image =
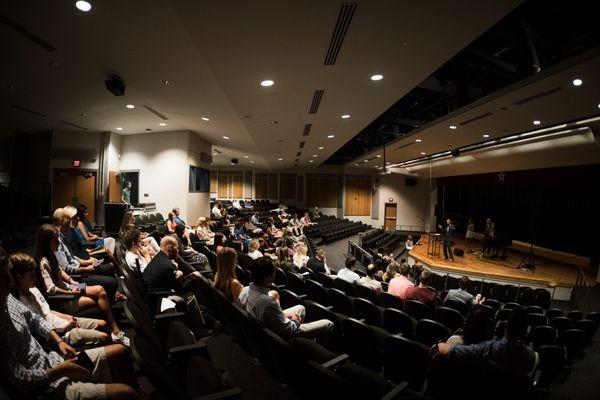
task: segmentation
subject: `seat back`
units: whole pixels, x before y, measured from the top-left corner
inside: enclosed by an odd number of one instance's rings
[[[528,320],[529,326],[534,327],[548,324],[548,320],[547,317],[542,314],[533,313],[529,313],[531,314],[528,314]]]
[[[331,276],[321,272],[317,272],[317,281],[327,288],[332,288],[334,287],[334,283],[336,279],[332,277]]]
[[[540,307],[536,305],[531,305],[526,308],[527,313],[532,314],[532,313],[539,314],[544,314],[544,310]]]
[[[549,320],[553,319],[553,318],[561,316],[561,317],[565,315],[564,314],[563,310],[554,308],[547,311],[545,314],[548,319]]]
[[[572,323],[572,322],[569,318],[565,317],[555,317],[550,320],[548,324],[556,329],[559,333],[563,332],[567,330],[571,327]]]
[[[438,307],[434,312],[434,320],[442,324],[448,328],[451,332],[455,332],[458,328],[462,327],[464,323],[464,319],[462,315],[456,310],[451,308],[445,307]]]
[[[378,296],[378,303],[381,307],[386,308],[392,308],[397,310],[404,311],[404,302],[399,298],[389,293],[385,292],[381,292]]]
[[[411,338],[414,336],[415,325],[416,323],[414,319],[404,312],[402,311],[391,308],[386,308],[383,312],[383,328],[392,334],[401,334],[406,337]]]
[[[566,347],[567,351],[567,356],[568,360],[572,361],[576,357],[582,352],[585,346],[586,342],[586,334],[584,330],[578,329],[568,329],[560,334],[559,339],[559,345]]]
[[[433,315],[433,311],[428,306],[421,302],[416,300],[407,300],[405,303],[405,312],[415,319],[418,320],[427,318],[431,318]]]
[[[595,320],[585,319],[580,319],[574,323],[572,327],[575,329],[580,329],[584,331],[586,335],[586,343],[592,340],[594,336],[598,329],[598,325]]]
[[[327,295],[328,289],[318,282],[308,278],[305,282],[305,286],[306,292],[308,298],[317,302],[321,304],[327,304]]]
[[[346,351],[354,362],[378,373],[381,368],[381,354],[380,341],[376,331],[368,325],[353,318],[348,318],[343,321],[344,344]]]
[[[566,315],[566,317],[570,319],[573,323],[583,318],[584,315],[582,311],[576,310],[570,310]]]
[[[554,345],[556,341],[558,334],[557,330],[551,326],[545,325],[540,325],[532,328],[529,334],[529,341],[532,345],[534,349],[536,349],[542,346],[550,345]]]
[[[450,308],[454,309],[458,311],[464,316],[467,314],[468,309],[468,305],[462,301],[459,300],[449,299],[444,302],[444,306]]]
[[[539,362],[538,369],[541,373],[538,379],[536,387],[548,390],[556,377],[562,370],[566,362],[566,350],[564,347],[553,345],[543,345],[536,349],[539,356]]]
[[[328,290],[328,304],[333,307],[333,311],[349,316],[353,316],[353,309],[352,300],[344,293],[337,289],[333,288]]]
[[[378,303],[378,296],[376,292],[369,287],[361,284],[356,284],[354,287],[354,291],[357,297],[368,300],[372,303],[377,305]]]
[[[287,275],[287,287],[292,291],[298,294],[306,294],[306,292],[304,278],[300,275],[296,273],[292,272],[288,272]]]
[[[399,335],[393,335],[386,338],[384,342],[383,361],[385,377],[395,383],[405,382],[409,382],[411,388],[418,390],[423,386],[430,363],[429,349],[422,344]]]
[[[539,288],[534,290],[534,298],[533,303],[538,306],[544,309],[548,309],[550,307],[551,303],[551,294],[548,290],[541,288]]]
[[[440,323],[436,321],[429,319],[422,319],[417,321],[415,339],[416,340],[430,347],[439,342],[447,340],[451,336],[451,331],[446,327]]]
[[[334,288],[335,288],[341,291],[350,296],[355,296],[354,285],[354,284],[347,281],[343,279],[335,279],[334,282]]]
[[[369,301],[363,298],[356,298],[353,303],[354,309],[354,316],[358,319],[364,319],[367,324],[382,327],[382,322],[381,313],[376,305]]]

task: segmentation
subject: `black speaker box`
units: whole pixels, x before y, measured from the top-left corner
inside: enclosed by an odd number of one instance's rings
[[[459,256],[464,256],[464,250],[460,248],[454,248],[454,255]]]

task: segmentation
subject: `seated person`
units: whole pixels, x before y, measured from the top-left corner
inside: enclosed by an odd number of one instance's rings
[[[257,226],[261,225],[259,220],[258,217],[258,213],[256,212],[255,211],[252,215],[250,222],[254,225]]]
[[[215,203],[211,211],[211,215],[212,219],[217,219],[217,220],[221,218],[221,214],[222,204],[220,203]]]
[[[331,276],[331,272],[327,264],[326,257],[324,249],[321,248],[316,251],[314,257],[309,259],[306,263],[306,267],[311,270],[315,273],[321,272]]]
[[[214,286],[224,294],[228,298],[230,302],[236,302],[244,286],[237,280],[236,275],[237,254],[235,250],[228,247],[224,247],[217,253],[217,272],[215,276]]]
[[[282,226],[286,226],[287,225],[289,221],[287,217],[286,218],[287,213],[286,215],[283,211],[280,211],[277,216],[277,217],[279,221],[282,225]]]
[[[232,203],[232,207],[237,210],[240,211],[241,211],[243,207],[241,205],[239,200],[238,199],[234,199]]]
[[[392,260],[387,266],[385,272],[384,272],[382,277],[382,281],[385,282],[389,283],[392,279],[398,275],[399,268],[400,266],[397,262]]]
[[[432,271],[428,268],[424,267],[419,277],[419,285],[410,287],[407,289],[406,296],[406,300],[417,300],[425,304],[431,308],[431,309],[435,309],[437,306],[437,296],[435,292],[428,287],[431,277]]]
[[[111,331],[111,338],[113,342],[119,342],[129,347],[129,340],[118,326],[112,312],[108,294],[102,286],[96,285],[87,285],[83,291],[70,285],[78,285],[66,272],[62,270],[55,255],[58,248],[58,230],[54,225],[46,224],[39,229],[36,247],[36,263],[37,287],[44,296],[58,294],[72,294],[79,295],[72,300],[60,302],[57,311],[72,315],[80,311],[97,306],[105,316]]]
[[[345,267],[341,269],[337,272],[337,278],[342,279],[351,283],[358,281],[360,277],[354,270],[356,262],[356,258],[350,255],[345,261]]]
[[[311,218],[314,219],[318,219],[323,215],[318,211],[318,207],[316,206],[315,206],[312,211],[311,214]]]
[[[252,223],[248,217],[244,217],[243,220],[243,225],[246,232],[256,234],[262,233],[262,229],[256,226]]]
[[[169,212],[168,215],[168,217],[166,223],[167,229],[170,234],[174,234],[177,223],[175,221],[175,215],[173,212]]]
[[[367,267],[367,276],[360,278],[356,283],[369,287],[378,294],[382,292],[382,287],[381,282],[375,279],[375,275],[377,274],[378,270],[375,265],[369,264]]]
[[[77,209],[71,206],[67,206],[63,208],[56,210],[56,219],[60,219],[60,224],[57,223],[63,237],[63,242],[69,250],[71,254],[77,258],[83,267],[90,266],[96,267],[102,263],[102,259],[109,261],[114,262],[114,257],[102,247],[92,249],[86,248],[76,233],[79,222],[79,218],[77,213]],[[65,219],[65,226],[61,226],[63,216]],[[112,276],[114,276],[113,266],[108,266],[112,272]],[[66,217],[70,218],[69,223],[66,223]],[[89,254],[94,253],[93,257]]]
[[[214,239],[215,233],[209,228],[205,217],[200,217],[198,220],[198,225],[196,229],[196,234],[200,240],[204,240],[206,245],[210,246],[214,244]]]
[[[483,307],[474,307],[469,313],[466,318],[463,327],[459,329],[459,330],[445,342],[450,345],[469,345],[479,343],[488,340],[490,337],[490,329],[492,321],[490,314],[487,308]]]
[[[285,217],[289,216],[289,214],[287,214],[285,210],[287,209],[287,208],[283,202],[278,203],[278,207],[269,211],[271,212],[278,213],[276,214],[282,215]]]
[[[296,213],[294,213],[288,223],[289,227],[291,228],[294,235],[297,236],[302,236],[303,234],[303,225],[298,218]]]
[[[257,239],[253,239],[249,241],[248,250],[248,256],[254,260],[258,258],[263,257],[263,253],[259,250],[260,245],[258,240]]]
[[[467,291],[468,285],[470,281],[467,276],[462,276],[459,281],[459,289],[450,289],[444,301],[453,300],[462,302],[470,307],[473,305],[481,303],[486,299],[482,297],[480,293],[474,296]]]
[[[274,223],[274,218],[270,217],[269,216],[267,225],[266,232],[269,236],[277,238],[281,238],[283,235],[283,231],[277,228]]]
[[[269,239],[268,235],[266,233],[262,233],[259,237],[258,239],[259,243],[259,250],[264,254],[272,255],[276,250],[276,248],[271,242]]]
[[[139,388],[125,347],[118,344],[86,350],[85,354],[92,364],[89,370],[75,362],[76,351],[61,338],[42,317],[32,312],[9,293],[10,279],[8,256],[0,246],[0,305],[0,333],[0,357],[2,361],[0,368],[3,374],[18,391],[33,398],[41,397],[70,400],[81,399],[138,399],[139,395],[133,388]],[[59,352],[45,350],[38,340],[41,340]],[[113,383],[112,374],[119,377],[123,383]]]
[[[277,260],[274,261],[274,264],[281,269],[286,272],[298,272],[299,268],[295,266],[291,259],[290,251],[287,247],[283,246],[276,249]]]
[[[300,221],[303,226],[307,226],[315,224],[312,221],[308,212],[304,212],[304,216],[300,219]]]
[[[402,300],[407,300],[407,293],[408,289],[415,286],[411,279],[409,277],[410,270],[410,266],[406,263],[402,263],[399,270],[399,274],[394,277],[389,283],[388,289],[388,293],[398,297]]]
[[[295,266],[299,269],[306,266],[309,259],[308,254],[307,256],[308,250],[307,246],[302,244],[297,247],[296,251],[293,256],[293,262]],[[289,248],[291,246],[286,243],[285,245]],[[293,248],[293,243],[292,246]]]
[[[505,334],[503,338],[498,340],[489,340],[474,344],[466,345],[461,345],[444,343],[440,343],[433,348],[435,352],[436,347],[439,355],[448,357],[451,359],[475,363],[482,362],[491,362],[503,369],[512,373],[525,376],[530,375],[534,372],[538,361],[538,355],[532,348],[528,346],[525,339],[527,334],[528,322],[528,314],[524,308],[520,307],[511,311],[507,321],[505,323]]]
[[[136,271],[139,265],[139,272],[143,273],[148,264],[156,254],[147,242],[142,241],[141,237],[141,233],[137,228],[133,228],[126,231],[123,236],[123,243],[126,249],[125,260],[127,265],[131,270]]]
[[[323,342],[326,342],[334,326],[332,322],[328,320],[320,320],[304,324],[305,310],[304,306],[300,305],[284,310],[282,310],[280,306],[269,294],[269,288],[272,284],[275,276],[275,267],[270,259],[264,257],[253,261],[253,270],[252,281],[247,292],[243,292],[239,302],[245,305],[246,310],[253,316],[260,321],[267,327],[282,337],[289,340],[296,335],[309,338],[315,338]]]
[[[143,279],[149,294],[168,291],[174,294],[165,297],[177,304],[177,309],[185,314],[185,321],[192,331],[204,328],[204,321],[198,304],[194,295],[190,291],[198,284],[194,281],[201,276],[199,272],[195,271],[185,274],[182,270],[178,269],[177,265],[174,261],[178,259],[179,247],[176,237],[171,236],[164,236],[160,242],[161,251],[152,259],[143,272]]]
[[[102,320],[87,318],[75,317],[66,314],[51,310],[49,305],[43,295],[36,287],[37,278],[36,273],[36,261],[30,256],[23,253],[15,253],[10,256],[9,260],[12,267],[10,271],[18,290],[18,300],[26,306],[31,312],[40,316],[60,335],[62,339],[70,345],[96,344],[109,342],[109,337],[106,332],[107,326],[106,322]]]
[[[115,239],[110,237],[104,238],[91,233],[92,225],[88,218],[88,213],[87,206],[80,204],[77,207],[78,224],[75,228],[75,232],[82,244],[86,244],[89,242],[95,242],[95,247],[105,247],[110,253],[114,253],[115,249]]]
[[[413,239],[411,235],[408,235],[407,239],[405,243],[406,250],[410,251],[414,246]]]

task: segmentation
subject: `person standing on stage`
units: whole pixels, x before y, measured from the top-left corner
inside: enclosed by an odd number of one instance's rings
[[[455,230],[455,227],[450,219],[447,219],[445,228],[443,228],[444,239],[443,246],[443,250],[445,259],[451,258],[449,259],[454,262],[452,249],[451,247],[453,239],[453,235]],[[442,229],[441,225],[439,225],[439,228]]]
[[[466,251],[469,253],[473,253],[473,251],[471,248],[471,244],[475,227],[472,216],[471,218],[470,216],[466,227],[466,233],[465,237],[466,241]]]
[[[479,257],[477,258],[481,258],[485,256],[491,249],[491,244],[495,234],[494,231],[494,224],[489,217],[488,219],[487,217],[483,237],[483,244],[482,251]]]

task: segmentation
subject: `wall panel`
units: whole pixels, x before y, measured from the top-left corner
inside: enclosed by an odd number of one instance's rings
[[[257,174],[259,173],[255,174],[255,198],[258,199],[266,199],[268,196],[268,189],[267,174]]]
[[[350,216],[370,216],[371,200],[371,176],[363,176],[347,175],[345,179],[345,199],[344,214]]]
[[[313,207],[315,206],[327,208],[336,208],[338,205],[338,175],[314,175],[310,174],[306,176],[305,183],[305,205],[308,207]]]
[[[280,174],[279,183],[279,199],[296,199],[296,190],[297,174]]]

